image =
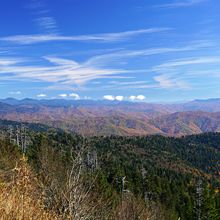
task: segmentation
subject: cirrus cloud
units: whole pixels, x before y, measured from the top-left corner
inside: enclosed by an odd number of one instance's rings
[[[130,38],[136,36],[143,34],[150,34],[154,33],[165,32],[170,30],[170,28],[150,28],[146,29],[141,29],[128,31],[113,33],[87,35],[70,36],[51,34],[31,35],[19,35],[3,37],[0,38],[0,41],[5,41],[13,43],[24,44],[31,44],[47,42],[60,41],[68,41],[89,42],[93,41],[98,42],[111,42],[125,40]],[[43,22],[47,24],[47,26],[53,26],[54,24],[50,21],[44,22],[46,21]]]
[[[173,2],[157,5],[153,7],[158,8],[177,8],[190,7],[196,5],[197,5],[206,1],[208,0],[178,0]]]

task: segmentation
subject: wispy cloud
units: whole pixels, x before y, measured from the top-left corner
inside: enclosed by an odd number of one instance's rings
[[[181,66],[190,66],[195,65],[212,64],[219,63],[220,61],[220,57],[216,56],[212,57],[193,57],[185,59],[174,60],[164,63],[153,68],[154,71],[168,71],[168,70],[177,68]]]
[[[157,83],[159,83],[160,88],[164,88],[171,89],[169,88],[184,89],[188,89],[190,88],[192,83],[188,83],[189,81],[192,82],[198,81],[198,77],[199,75],[203,77],[208,76],[208,78],[218,76],[218,71],[217,74],[211,73],[213,71],[204,71],[204,66],[206,69],[207,65],[218,65],[220,62],[220,57],[216,56],[212,57],[212,56],[209,57],[189,57],[191,58],[172,60],[161,64],[152,68],[152,71],[159,74],[160,75],[155,76],[154,79]]]
[[[24,59],[16,58],[6,58],[8,57],[5,58],[1,57],[0,60],[0,66],[8,66],[16,64],[21,63],[25,60]]]
[[[21,95],[22,94],[21,91],[12,91],[8,93],[11,95]]]
[[[185,75],[187,75],[185,76],[190,79],[197,78],[198,80],[198,77],[207,78],[207,79],[214,78],[220,79],[220,70],[218,68],[217,66],[217,68],[206,70],[191,70],[187,71]]]
[[[5,54],[9,52],[8,50],[3,50],[1,51],[0,49],[0,54]]]
[[[48,33],[56,33],[58,32],[58,28],[56,20],[51,16],[50,15],[50,11],[47,7],[45,3],[45,1],[39,0],[30,0],[30,2],[27,7],[31,12],[34,16],[33,20],[37,25],[40,29],[40,31]]]
[[[45,2],[44,2],[41,0],[30,0],[29,3],[30,4],[27,4],[26,8],[32,9],[33,10],[37,10],[34,12],[39,12],[39,10],[44,8],[45,6]]]
[[[59,29],[57,27],[56,21],[53,17],[45,16],[44,17],[40,17],[36,19],[35,20],[40,27],[41,29],[46,30],[50,32],[56,32],[55,30]]]
[[[129,81],[123,82],[116,81],[113,81],[109,82],[109,83],[116,86],[122,86],[137,85],[145,85],[149,83],[148,81],[131,81],[127,82]]]
[[[91,81],[97,79],[113,79],[111,78],[120,79],[128,79],[134,75],[129,75],[127,74],[150,72],[154,71],[161,74],[160,70],[166,70],[174,66],[195,63],[219,61],[216,59],[210,58],[187,60],[178,60],[166,63],[147,70],[139,69],[113,68],[114,66],[118,66],[117,64],[125,59],[139,57],[170,53],[175,53],[179,52],[196,50],[208,46],[200,43],[182,47],[170,48],[154,48],[139,50],[121,51],[92,57],[85,61],[79,63],[74,60],[51,56],[43,56],[41,60],[49,62],[46,64],[39,64],[40,62],[36,65],[30,64],[28,60],[20,58],[5,58],[0,59],[0,80],[19,80],[31,82],[37,81],[53,83],[55,88],[67,87],[69,88],[74,87],[76,88],[82,86]],[[128,82],[124,82],[119,88],[134,88],[141,89],[154,87],[156,86],[149,83],[139,82],[137,84]],[[166,87],[165,84],[160,83],[158,77],[157,81],[161,86]]]
[[[168,3],[157,5],[156,5],[153,7],[160,8],[175,8],[190,7],[196,5],[197,5],[206,1],[208,0],[179,0],[177,1],[176,1]]]
[[[164,74],[160,75],[156,76],[155,75],[154,80],[159,83],[159,88],[172,89],[189,89],[190,87],[190,85],[186,82],[182,80],[181,81],[178,77],[171,75],[167,74]]]
[[[155,83],[154,83],[147,81],[141,81],[143,80],[138,81],[130,80],[132,81],[127,82],[129,81],[123,82],[119,81],[115,81],[109,82],[109,84],[102,87],[104,89],[121,90],[132,90],[143,89],[156,88],[159,86]]]
[[[86,63],[88,65],[104,66],[107,64],[114,62],[120,61],[128,58],[141,57],[156,55],[182,52],[193,51],[212,46],[212,42],[202,42],[198,41],[188,45],[180,47],[168,47],[154,48],[150,48],[139,50],[124,50],[112,53],[111,53],[95,56],[88,60]]]
[[[31,44],[44,42],[59,41],[81,41],[81,42],[85,41],[92,42],[90,41],[101,42],[111,42],[124,40],[133,37],[143,34],[149,34],[163,32],[170,30],[170,28],[150,28],[148,29],[142,29],[129,31],[113,33],[96,34],[88,35],[68,36],[51,34],[41,35],[21,35],[9,36],[0,38],[0,41],[5,41],[14,43],[25,44]]]
[[[121,69],[99,68],[94,65],[89,66],[82,63],[80,64],[72,60],[64,59],[53,57],[44,57],[49,63],[48,65],[40,66],[36,66],[30,65],[26,62],[17,64],[16,59],[11,60],[3,60],[0,63],[0,72],[1,74],[0,79],[4,80],[8,80],[12,79],[16,80],[21,79],[19,80],[36,81],[42,81],[54,83],[58,83],[62,85],[80,85],[97,78],[104,78],[109,76],[122,74],[130,71]]]

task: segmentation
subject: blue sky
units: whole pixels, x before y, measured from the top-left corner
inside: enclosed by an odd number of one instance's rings
[[[0,98],[10,97],[21,98],[27,97],[36,98],[99,99],[162,102],[172,102],[185,100],[213,98],[220,97],[220,0],[215,0],[81,0],[0,0]]]

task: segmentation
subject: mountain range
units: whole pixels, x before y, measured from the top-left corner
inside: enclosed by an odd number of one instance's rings
[[[112,135],[133,136],[140,135],[159,134],[167,136],[179,136],[203,133],[204,132],[220,132],[220,99],[197,100],[189,102],[173,104],[166,104],[139,102],[110,101],[78,100],[68,100],[62,99],[44,100],[26,99],[20,100],[9,98],[0,100],[0,119],[17,121],[38,123],[47,125],[77,133],[87,136],[98,136],[102,135],[107,136]]]

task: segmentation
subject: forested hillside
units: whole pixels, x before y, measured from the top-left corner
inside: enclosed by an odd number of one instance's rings
[[[159,136],[127,137],[114,136],[106,137],[91,137],[87,138],[77,135],[39,125],[24,125],[14,122],[2,121],[1,128],[0,185],[0,213],[7,217],[7,211],[10,207],[5,207],[4,199],[18,200],[24,195],[26,207],[30,206],[34,210],[38,210],[39,215],[45,216],[49,219],[132,219],[160,219],[175,220],[179,218],[187,220],[192,219],[219,219],[220,213],[220,169],[219,165],[220,157],[220,133],[209,133],[179,138],[175,138]],[[26,211],[22,214],[19,204],[13,203],[14,217],[31,214]],[[27,190],[21,187],[16,191],[11,191],[8,187],[23,183]],[[26,183],[23,179],[29,179]],[[4,195],[10,195],[7,199]]]
[[[26,99],[22,100],[10,99],[5,99],[0,101],[0,119],[18,121],[32,123],[39,123],[72,132],[87,136],[117,135],[126,136],[134,136],[156,134],[179,137],[183,135],[187,135],[198,134],[206,132],[220,132],[220,103],[218,99],[215,100],[197,101],[179,104],[161,104],[130,102],[120,102],[84,100],[42,100]]]

